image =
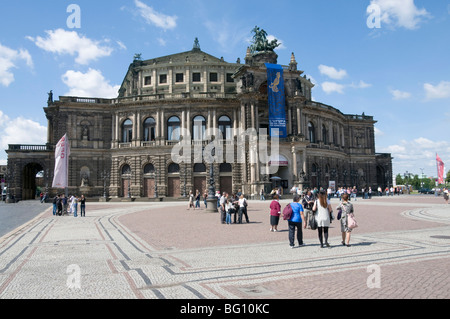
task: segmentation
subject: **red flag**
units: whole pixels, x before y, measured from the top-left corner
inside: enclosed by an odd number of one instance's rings
[[[438,155],[437,153],[436,155],[437,172],[438,174],[438,182],[439,184],[443,184],[444,182],[444,163]]]

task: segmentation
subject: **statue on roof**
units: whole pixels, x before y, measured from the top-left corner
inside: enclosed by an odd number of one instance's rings
[[[194,50],[201,50],[200,47],[199,41],[197,37],[196,37],[194,42],[193,49]]]
[[[250,48],[250,52],[254,53],[266,51],[275,51],[273,50],[278,47],[282,44],[278,42],[277,38],[269,42],[267,38],[267,33],[265,30],[261,29],[257,26],[251,31],[254,33],[252,46],[251,44]]]
[[[136,53],[134,56],[133,61],[142,61],[142,54],[140,53]]]

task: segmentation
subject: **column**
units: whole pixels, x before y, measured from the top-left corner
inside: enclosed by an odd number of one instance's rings
[[[118,143],[120,142],[120,137],[119,133],[120,135],[119,124],[119,117],[117,113],[115,115],[114,113],[115,121],[115,137],[116,147],[118,147]]]
[[[237,111],[235,108],[233,111],[233,133],[231,137],[234,138],[237,134]]]
[[[185,110],[183,110],[181,114],[181,132],[184,140],[184,134],[186,126],[185,119]]]
[[[158,140],[160,136],[160,112],[158,109],[156,112],[156,121],[155,134],[156,136],[155,135],[156,140]]]
[[[254,102],[251,102],[251,128],[255,128],[255,107]]]
[[[297,133],[300,134],[302,133],[301,120],[300,109],[301,108],[297,107]]]
[[[288,106],[288,112],[287,127],[287,131],[290,136],[292,133],[292,127],[293,123],[292,118],[292,114],[291,107]]]
[[[166,139],[167,139],[165,135],[165,121],[164,110],[161,110],[160,123],[161,127],[161,131],[162,145],[165,145],[166,143]]]
[[[298,182],[298,173],[297,156],[297,152],[295,148],[295,147],[292,148],[293,160],[293,168],[294,184],[297,182]]]

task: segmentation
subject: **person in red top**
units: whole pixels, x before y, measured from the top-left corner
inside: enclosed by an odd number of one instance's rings
[[[270,231],[273,232],[277,232],[277,229],[281,212],[281,206],[279,202],[279,195],[275,194],[272,201],[270,205],[270,222],[271,226]]]

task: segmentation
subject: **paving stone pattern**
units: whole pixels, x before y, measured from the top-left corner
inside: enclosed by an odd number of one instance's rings
[[[287,221],[280,220],[278,232],[269,232],[269,201],[250,201],[249,212],[250,223],[225,225],[220,223],[219,214],[209,213],[203,207],[199,210],[187,210],[187,202],[134,203],[87,203],[86,217],[53,216],[50,208],[31,221],[0,239],[0,299],[273,299],[359,298],[364,299],[446,299],[450,297],[450,282],[448,276],[450,261],[450,205],[446,205],[439,196],[405,196],[375,198],[353,202],[359,227],[352,232],[351,247],[342,246],[339,222],[334,221],[329,232],[330,248],[320,248],[317,231],[303,229],[304,246],[291,249],[288,242]],[[283,199],[281,203],[283,208],[290,199]],[[332,199],[333,208],[337,206],[338,200]]]

